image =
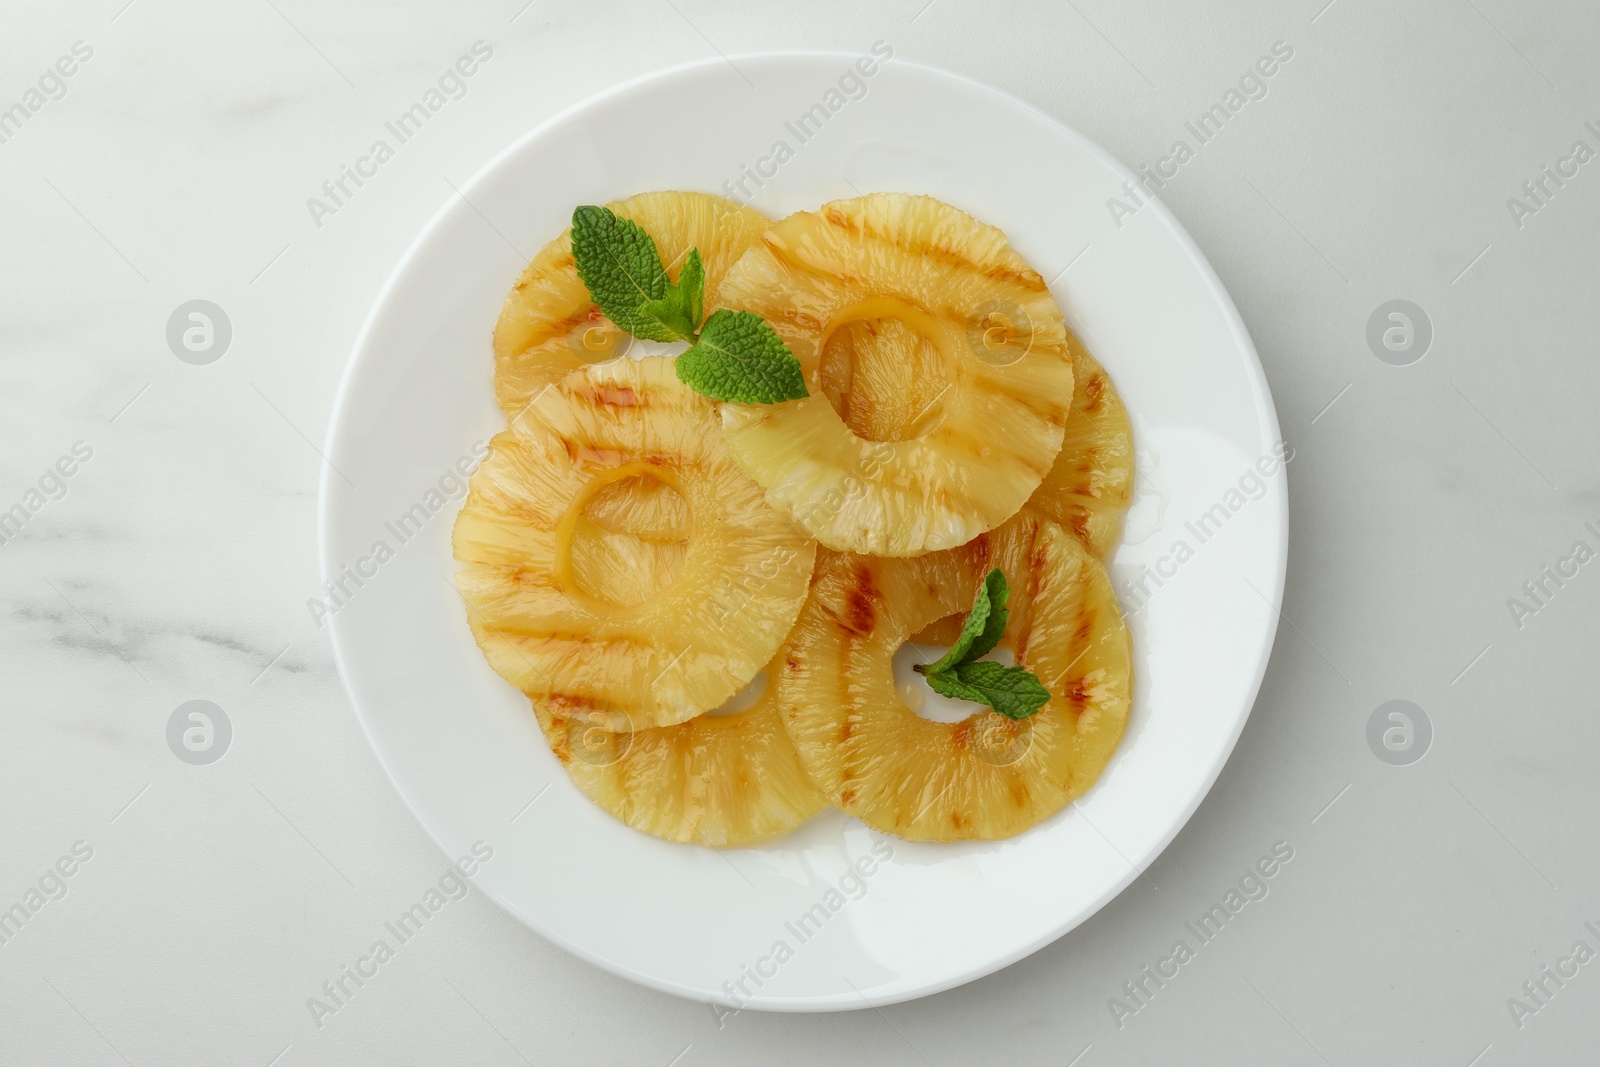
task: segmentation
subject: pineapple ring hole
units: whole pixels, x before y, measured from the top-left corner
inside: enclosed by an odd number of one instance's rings
[[[572,500],[556,527],[555,576],[561,587],[593,610],[639,607],[674,583],[683,564],[689,531],[689,506],[673,473],[646,462],[632,462],[597,474]]]
[[[752,710],[766,697],[769,687],[768,671],[761,669],[749,682],[722,705],[706,713],[709,718],[730,718],[740,716]]]
[[[898,297],[878,296],[856,303],[835,314],[824,328],[818,348],[818,379],[822,390],[840,418],[855,436],[872,441],[901,441],[925,436],[937,430],[944,418],[944,400],[953,367],[950,330],[926,310]]]
[[[913,635],[898,648],[891,659],[896,694],[906,707],[920,718],[937,723],[952,724],[985,714],[988,709],[970,702],[947,697],[937,693],[928,685],[925,678],[913,670],[914,665],[935,663],[949,649],[949,636],[939,631],[947,630],[950,636],[958,632],[964,616],[952,615]],[[1011,665],[1015,662],[1012,650],[1001,645],[983,658]]]

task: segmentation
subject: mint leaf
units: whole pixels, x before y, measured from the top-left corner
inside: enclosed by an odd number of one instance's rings
[[[933,664],[913,666],[916,672],[928,675],[949,671],[960,663],[976,659],[986,654],[996,646],[1005,629],[1008,615],[1005,605],[1008,598],[1008,590],[1003,572],[997,567],[989,572],[978,592],[973,607],[966,618],[957,639],[944,656]]]
[[[1009,614],[1007,607],[1009,592],[1007,581],[1001,568],[994,568],[986,575],[983,592],[987,594],[990,608],[981,633],[973,642],[963,658],[964,662],[976,661],[994,649],[1001,639],[1008,623]]]
[[[737,403],[774,403],[808,397],[801,366],[778,335],[761,317],[750,312],[721,309],[709,316],[696,344],[676,359],[676,373],[681,381],[712,399]]]
[[[680,338],[694,342],[699,325],[703,301],[704,267],[697,249],[691,249],[680,273],[679,284],[669,284],[666,296],[658,300],[652,300],[640,305],[640,313],[655,319]]]
[[[964,700],[982,704],[986,702],[985,693],[981,690],[964,683],[952,672],[936,672],[926,674],[926,682],[936,693],[953,699]]]
[[[692,323],[691,337],[698,330],[703,320],[703,307],[705,276],[705,268],[698,248],[692,248],[687,255],[674,290],[682,295],[684,306]]]
[[[978,661],[958,665],[954,671],[959,686],[979,694],[975,697],[965,697],[987,705],[998,713],[1014,720],[1024,719],[1036,713],[1050,698],[1051,694],[1031,671],[1019,666],[1008,666],[992,661]]]
[[[987,582],[980,589],[973,606],[966,618],[957,639],[940,659],[929,665],[918,664],[913,667],[914,671],[930,676],[948,671],[965,659],[970,648],[983,632],[991,610],[991,601],[988,595]]]
[[[670,285],[653,238],[636,224],[603,207],[589,205],[576,208],[572,218],[572,247],[577,270],[595,303],[614,324],[637,337],[662,341],[675,340],[678,335],[656,318],[641,313],[641,305],[665,298]]]
[[[671,292],[667,297],[642,304],[639,308],[640,315],[650,318],[672,334],[668,339],[694,340],[695,324],[677,292]]]

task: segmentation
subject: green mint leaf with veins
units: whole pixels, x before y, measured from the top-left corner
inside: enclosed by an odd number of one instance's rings
[[[808,397],[801,365],[772,328],[761,317],[748,311],[718,310],[707,319],[696,343],[676,360],[675,370],[680,380],[705,395],[719,401],[769,404]]]
[[[668,332],[669,336],[665,338],[650,337],[657,340],[666,339],[675,340],[680,339],[694,341],[695,325],[676,293],[672,293],[660,300],[649,301],[639,306],[639,314],[652,320],[654,324],[659,326]]]
[[[571,244],[578,273],[599,309],[618,327],[640,338],[662,341],[676,340],[679,336],[653,316],[641,313],[641,305],[666,298],[670,284],[653,239],[638,225],[601,206],[579,206],[572,215]]]
[[[1007,610],[1008,588],[1003,572],[995,567],[988,574],[978,592],[973,607],[966,618],[957,640],[939,660],[932,664],[915,666],[913,670],[928,675],[947,672],[960,663],[977,659],[991,651],[998,643],[1005,630],[1008,618]]]
[[[680,338],[694,343],[700,324],[703,304],[704,268],[698,249],[690,249],[676,284],[669,283],[666,296],[661,299],[648,301],[640,306],[640,313],[656,320]]]
[[[980,695],[968,698],[987,705],[998,713],[1014,720],[1024,719],[1036,713],[1050,698],[1051,694],[1031,671],[1019,666],[1009,666],[993,661],[977,661],[959,664],[953,672],[960,685]]]
[[[674,290],[682,294],[683,302],[693,326],[693,332],[697,332],[703,320],[703,306],[705,279],[705,270],[702,258],[697,248],[693,248],[688,252]]]
[[[981,690],[961,682],[954,672],[936,672],[926,674],[926,682],[936,693],[953,699],[970,701],[981,704],[986,702],[986,694]]]
[[[985,577],[984,590],[991,606],[982,631],[972,643],[962,661],[967,662],[977,661],[994,649],[1002,638],[1008,623],[1009,613],[1007,607],[1009,592],[1007,581],[1004,574],[999,568],[995,568]]]
[[[1003,571],[996,567],[987,574],[956,641],[942,658],[933,664],[914,666],[914,670],[924,675],[929,686],[941,695],[986,705],[1001,715],[1014,719],[1026,718],[1037,712],[1050,698],[1049,692],[1032,672],[1020,666],[1010,666],[980,659],[998,645],[1007,625],[1009,590]]]
[[[987,577],[979,590],[972,608],[966,618],[958,637],[943,657],[931,664],[914,666],[913,670],[930,676],[948,671],[968,657],[968,653],[975,641],[984,633],[992,608],[992,602],[989,592],[989,581]],[[998,568],[990,574],[998,573]]]

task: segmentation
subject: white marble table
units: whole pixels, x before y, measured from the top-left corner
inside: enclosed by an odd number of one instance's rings
[[[10,1],[0,16],[0,203],[4,450],[0,454],[0,647],[6,712],[0,742],[0,1062],[70,1064],[628,1063],[1483,1064],[1591,1062],[1600,1032],[1597,722],[1600,513],[1596,275],[1600,229],[1600,7],[1569,2],[1311,0],[1214,4],[940,0],[871,5],[473,0],[467,3],[148,0]],[[531,125],[623,77],[708,55],[794,46],[863,50],[874,40],[1013,91],[1085,132],[1129,164],[1169,175],[1161,195],[1209,255],[1252,329],[1292,446],[1290,576],[1277,650],[1250,724],[1215,790],[1171,848],[1118,901],[1052,947],[972,986],[904,1005],[822,1017],[734,1016],[635,987],[568,956],[473,894],[451,905],[327,1015],[307,1007],[445,867],[380,772],[348,708],[307,600],[315,594],[314,499],[331,399],[358,324],[399,254],[456,184]],[[1210,941],[1188,930],[1276,848],[1293,854]],[[472,76],[402,143],[387,128],[480,41]],[[222,708],[230,731],[188,741],[225,757],[204,764],[167,731],[176,708],[195,699]],[[1238,106],[1204,141],[1189,127],[1233,89]],[[1390,700],[1411,701],[1410,719],[1368,721]],[[1267,78],[1246,77],[1275,49],[1293,53]],[[1405,320],[1368,319],[1394,299],[1415,304]],[[1175,973],[1164,960],[1181,938],[1195,949]],[[211,337],[183,305],[209,300]]]

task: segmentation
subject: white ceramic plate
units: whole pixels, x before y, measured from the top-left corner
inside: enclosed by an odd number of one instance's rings
[[[338,665],[363,727],[403,800],[447,854],[460,857],[480,838],[495,850],[475,882],[508,912],[577,955],[642,984],[700,1000],[775,1010],[845,1009],[915,998],[986,975],[1050,943],[1096,912],[1139,874],[1183,826],[1220,771],[1252,707],[1275,631],[1286,557],[1286,492],[1274,410],[1255,351],[1230,299],[1190,239],[1160,203],[1147,202],[1118,226],[1106,204],[1132,175],[1084,137],[1010,96],[951,74],[890,59],[862,77],[851,54],[754,55],[685,66],[621,86],[555,117],[487,165],[428,224],[389,279],[359,338],[336,405],[321,493],[321,561],[328,580],[356,571],[363,580],[329,620]],[[726,192],[724,183],[761,170],[762,186],[746,179],[751,204],[773,218],[866,191],[928,192],[998,226],[1047,279],[1071,322],[1110,371],[1133,416],[1142,474],[1127,538],[1112,568],[1136,641],[1136,698],[1126,739],[1100,781],[1082,801],[1013,840],[948,846],[886,838],[833,811],[770,846],[725,852],[661,842],[618,824],[569,785],[522,698],[492,672],[475,647],[453,588],[449,538],[464,470],[503,421],[492,399],[490,333],[506,291],[531,254],[566,226],[573,208],[658,188]]]

